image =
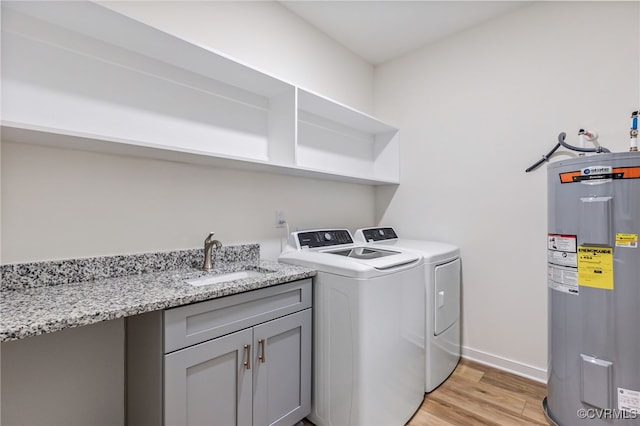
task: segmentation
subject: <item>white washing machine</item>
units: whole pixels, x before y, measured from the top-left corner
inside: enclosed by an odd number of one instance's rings
[[[425,381],[425,392],[430,392],[440,385],[452,373],[459,361],[461,352],[460,315],[461,295],[461,261],[458,247],[444,243],[419,240],[399,239],[393,228],[386,227],[382,228],[367,228],[357,230],[354,235],[356,243],[369,243],[369,247],[410,250],[424,257],[423,282],[426,289],[425,348],[426,358]]]
[[[318,426],[373,425],[404,425],[420,406],[424,397],[425,354],[423,344],[425,330],[424,307],[425,288],[423,282],[422,256],[412,252],[354,244],[350,232],[345,229],[294,232],[278,261],[315,268],[318,272],[313,281],[313,312],[314,326],[312,411],[309,419]]]

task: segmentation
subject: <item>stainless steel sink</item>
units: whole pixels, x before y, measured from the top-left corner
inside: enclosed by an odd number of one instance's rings
[[[253,270],[239,270],[241,271],[230,272],[204,276],[183,281],[186,283],[195,286],[202,286],[227,282],[243,279],[249,278],[253,278],[266,275],[264,274],[266,273]]]

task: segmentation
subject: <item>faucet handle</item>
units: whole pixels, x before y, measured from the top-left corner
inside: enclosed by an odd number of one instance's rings
[[[213,239],[213,237],[215,234],[214,232],[210,232],[205,241],[204,240],[205,245],[212,245],[216,247],[216,248],[220,248],[222,247],[222,243],[220,241]]]

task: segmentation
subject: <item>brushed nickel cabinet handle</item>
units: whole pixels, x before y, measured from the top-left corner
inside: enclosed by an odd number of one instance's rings
[[[265,339],[259,339],[258,343],[260,344],[260,352],[259,359],[263,364],[266,360],[265,347]]]
[[[250,361],[251,353],[251,345],[244,345],[245,355],[245,360],[243,364],[248,371],[251,367]]]

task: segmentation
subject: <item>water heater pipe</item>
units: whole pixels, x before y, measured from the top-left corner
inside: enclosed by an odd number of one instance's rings
[[[530,172],[536,169],[549,160],[549,159],[555,152],[560,146],[562,146],[573,151],[582,152],[608,153],[611,151],[606,148],[599,145],[593,148],[587,148],[575,146],[569,144],[565,142],[566,134],[565,132],[561,132],[558,136],[558,143],[547,154],[542,156],[542,159],[535,163],[526,170],[526,172]],[[590,134],[595,135],[594,132]]]
[[[581,148],[585,148],[586,144],[585,143],[585,135],[586,131],[584,129],[580,129],[578,133],[579,143],[578,147],[579,146]]]
[[[632,152],[638,151],[637,141],[638,129],[638,115],[640,111],[634,111],[631,115],[630,138],[630,147],[629,151]]]

